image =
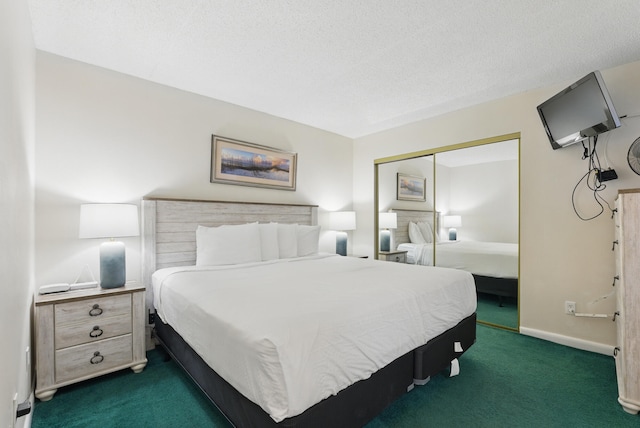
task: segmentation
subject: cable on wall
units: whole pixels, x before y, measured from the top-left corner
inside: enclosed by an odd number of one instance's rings
[[[583,175],[575,186],[572,193],[572,206],[574,211],[579,218],[584,221],[592,220],[600,216],[605,210],[605,205],[613,214],[613,210],[609,204],[599,193],[606,189],[606,185],[602,182],[602,170],[596,148],[598,136],[587,138],[587,145],[582,140],[583,150],[584,148],[582,160],[588,159],[588,171]],[[596,203],[600,208],[598,213],[590,217],[585,217],[578,212],[575,201],[575,194],[581,183],[584,183],[592,193]]]
[[[618,178],[617,173],[609,166],[609,162],[607,154],[607,148],[609,140],[608,134],[604,142],[604,159],[607,169],[603,169],[596,151],[596,147],[598,140],[598,135],[586,139],[587,143],[585,146],[585,140],[582,141],[583,151],[582,160],[588,159],[588,169],[575,186],[572,192],[572,206],[574,211],[579,218],[584,221],[592,220],[600,216],[605,210],[605,206],[613,215],[615,211],[603,197],[598,193],[606,189],[604,182],[610,180]],[[582,182],[593,194],[593,198],[600,209],[598,213],[590,217],[585,217],[578,212],[575,201],[575,194]],[[640,118],[640,113],[637,114],[625,115],[620,116],[621,124],[630,119]]]

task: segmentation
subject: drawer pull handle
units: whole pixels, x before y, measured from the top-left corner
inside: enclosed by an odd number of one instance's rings
[[[91,332],[90,333],[90,337],[95,338],[100,336],[103,334],[103,330],[98,326],[94,326]]]
[[[90,363],[93,364],[97,364],[101,363],[104,359],[104,356],[101,355],[99,351],[95,351],[93,356],[90,360]]]
[[[94,304],[92,308],[89,312],[89,315],[92,316],[98,316],[102,314],[103,313],[103,309],[99,307],[99,305],[98,304]]]

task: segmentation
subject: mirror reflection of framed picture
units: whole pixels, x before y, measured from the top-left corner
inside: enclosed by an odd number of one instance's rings
[[[397,173],[397,200],[418,201],[426,201],[426,178],[424,177],[405,174],[401,173]]]
[[[211,164],[211,171],[210,182],[215,183],[231,184],[296,191],[297,153],[290,152],[214,135],[212,139]]]

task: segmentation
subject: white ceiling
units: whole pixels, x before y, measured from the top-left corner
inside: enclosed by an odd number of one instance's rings
[[[634,0],[251,0],[28,0],[31,10],[36,48],[180,89],[222,100],[353,138],[535,88],[575,80],[592,71],[640,60],[640,1]]]

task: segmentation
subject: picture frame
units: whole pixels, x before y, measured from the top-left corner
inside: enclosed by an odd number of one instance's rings
[[[397,173],[397,200],[415,201],[426,202],[426,178],[420,176],[410,175],[402,173]]]
[[[297,160],[297,153],[282,150],[220,136],[212,135],[211,163],[210,182],[285,190],[296,191]]]

